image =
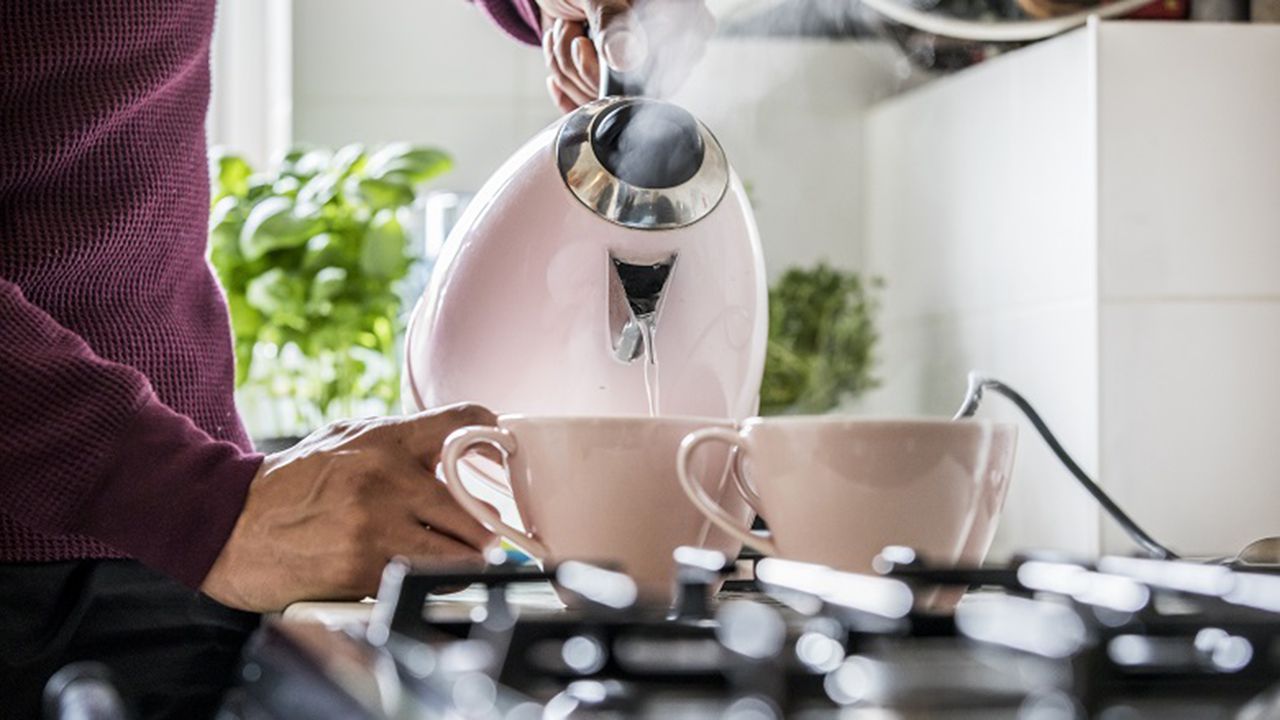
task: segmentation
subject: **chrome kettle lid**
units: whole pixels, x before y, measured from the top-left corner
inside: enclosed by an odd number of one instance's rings
[[[609,97],[584,105],[565,119],[554,145],[561,178],[576,198],[602,218],[625,227],[650,230],[675,229],[695,223],[715,209],[729,188],[729,168],[722,148],[707,128],[684,109],[663,101],[639,97]]]

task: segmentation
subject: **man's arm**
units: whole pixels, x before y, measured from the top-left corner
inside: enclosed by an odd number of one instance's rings
[[[404,418],[379,418],[338,423],[319,430],[292,449],[264,458],[214,439],[158,400],[145,377],[132,368],[98,357],[82,339],[26,300],[18,286],[0,279],[0,510],[32,529],[50,534],[79,533],[99,540],[228,605],[255,611],[277,610],[299,599],[362,597],[375,591],[386,560],[400,554],[423,564],[477,563],[494,537],[460,508],[433,473],[444,438],[459,426],[495,423],[493,413],[473,405],[451,406]]]
[[[28,301],[18,286],[0,279],[0,380],[0,509],[36,532],[89,535],[195,588],[200,584],[231,532],[262,458],[214,439],[159,401],[146,378],[133,368],[98,357],[84,340]]]

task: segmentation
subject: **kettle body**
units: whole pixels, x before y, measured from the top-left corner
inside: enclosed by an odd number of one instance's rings
[[[607,98],[578,109],[532,138],[487,181],[449,234],[426,290],[412,314],[406,335],[404,397],[409,410],[425,409],[462,401],[479,402],[500,413],[555,415],[690,415],[742,419],[756,412],[767,339],[767,289],[760,240],[744,190],[707,128],[686,116],[700,137],[690,139],[703,156],[674,169],[663,157],[673,144],[660,136],[653,147],[622,138],[629,149],[611,161],[619,173],[660,189],[621,181],[607,168],[610,138],[600,142],[602,123],[619,121],[615,111],[636,99]],[[662,168],[619,168],[638,148],[665,163]],[[675,106],[644,100],[665,113]]]

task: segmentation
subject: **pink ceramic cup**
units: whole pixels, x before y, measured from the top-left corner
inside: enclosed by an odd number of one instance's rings
[[[851,572],[872,572],[872,560],[886,545],[910,546],[930,562],[947,565],[981,563],[990,547],[1009,483],[1016,440],[1016,426],[985,421],[902,420],[883,421],[827,416],[797,416],[747,420],[738,430],[711,426],[692,433],[682,442],[677,459],[678,476],[689,499],[721,529],[764,554],[820,564]],[[739,448],[742,491],[770,525],[771,538],[752,534],[741,518],[703,490],[706,483],[690,460],[701,445],[710,442]],[[936,607],[954,603],[958,594],[925,598],[925,604]]]
[[[544,563],[577,560],[615,565],[634,579],[642,601],[668,604],[673,598],[676,573],[672,552],[681,545],[717,550],[734,559],[742,546],[735,535],[722,531],[685,499],[676,472],[676,454],[685,435],[707,426],[732,432],[731,420],[677,417],[540,417],[509,415],[500,417],[496,427],[478,426],[459,429],[445,441],[441,466],[448,487],[461,506],[485,526]],[[459,463],[468,450],[484,442],[504,451],[510,491],[526,531],[520,531],[504,523],[494,509],[472,496],[461,481]],[[684,463],[702,494],[711,499],[723,515],[744,526],[754,514],[732,479],[728,447],[708,447],[703,451],[685,454]]]

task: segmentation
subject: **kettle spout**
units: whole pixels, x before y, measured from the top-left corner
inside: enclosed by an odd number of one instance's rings
[[[629,364],[649,352],[660,303],[676,258],[674,254],[659,262],[639,264],[625,261],[615,256],[610,256],[613,275],[610,279],[609,305],[610,334],[615,358]]]

